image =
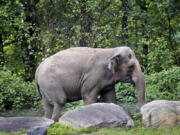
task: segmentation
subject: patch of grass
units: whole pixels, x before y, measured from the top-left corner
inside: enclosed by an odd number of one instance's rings
[[[94,130],[93,129],[87,128],[73,128],[73,127],[69,125],[65,125],[60,123],[57,123],[53,124],[51,128],[48,129],[48,135],[72,135],[84,133],[90,133]]]
[[[52,127],[48,129],[48,134],[46,135],[86,135],[84,134],[91,135],[180,135],[180,128],[177,127],[172,129],[158,129],[145,127],[140,121],[135,121],[136,125],[136,127],[132,128],[103,128],[98,130],[87,128],[80,128],[78,129],[74,128],[71,126],[58,123],[55,123]]]
[[[90,135],[180,135],[180,128],[177,127],[172,129],[158,129],[145,127],[140,121],[136,121],[135,124],[136,122],[136,127],[134,128],[105,128],[101,129],[96,132],[95,132]]]
[[[180,128],[175,128],[170,130],[166,129],[167,130],[162,129],[158,129],[146,128],[142,127],[139,127],[130,129],[126,128],[107,128],[101,129],[98,131],[92,134],[93,135],[180,135]]]
[[[26,133],[26,131],[24,130],[21,131],[9,133],[4,132],[0,132],[0,135],[21,135]]]
[[[136,125],[136,127],[132,128],[104,128],[100,129],[86,128],[73,128],[72,126],[66,125],[60,123],[56,123],[51,126],[48,130],[48,134],[46,135],[86,135],[84,134],[89,135],[180,135],[180,127],[178,127],[171,129],[158,129],[145,127],[140,121],[135,121]],[[4,133],[0,132],[0,135],[21,135],[27,132],[25,131],[18,131],[20,132],[10,133]]]
[[[5,117],[20,117],[33,116],[37,116],[41,117],[43,114],[44,113],[42,108],[38,109],[32,108],[28,109],[24,109],[16,110],[10,110],[2,111],[0,112],[0,116]]]

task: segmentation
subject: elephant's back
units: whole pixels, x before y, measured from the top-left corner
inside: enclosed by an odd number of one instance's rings
[[[106,52],[112,51],[112,49],[99,49],[84,47],[75,47],[77,48],[72,48],[61,51],[45,59],[39,66],[37,70],[38,70],[38,74],[47,78],[52,78],[61,79],[62,77],[67,78],[76,78],[81,78],[82,74],[86,73],[91,67],[92,69],[94,65],[92,65],[98,61],[97,58],[98,54],[100,54],[101,58],[98,59],[103,59],[105,58],[107,53]]]
[[[84,47],[78,47],[74,48],[70,48],[62,51],[60,51],[52,56],[52,60],[53,58],[56,62],[57,59],[63,62],[69,62],[67,61],[71,62],[71,60],[77,62],[77,61],[81,63],[82,62],[86,62],[84,61],[83,61],[85,58],[87,62],[88,57],[89,58],[96,53],[96,49],[92,48]]]
[[[95,65],[92,65],[98,62],[98,61],[102,61],[102,59],[106,59],[106,57],[108,57],[112,55],[113,49],[105,49],[97,48],[81,47],[77,47],[75,48],[71,48],[57,52],[57,53],[47,58],[40,64],[39,69],[40,71],[38,72],[47,73],[52,73],[57,75],[60,74],[67,74],[71,72],[72,73],[74,72],[79,74],[82,73],[89,72],[87,71]]]
[[[76,70],[76,72],[81,71],[82,71],[88,67],[89,59],[92,57],[93,53],[92,49],[88,48],[72,48],[65,50],[61,51],[50,57],[51,64],[56,65],[56,67],[58,67],[64,72]]]
[[[89,60],[91,56],[92,58],[92,50],[94,49],[86,48],[82,48],[74,49],[76,48],[71,48],[59,52],[45,59],[39,66],[36,71],[36,75],[38,79],[38,82],[54,82],[54,80],[58,81],[65,84],[66,85],[67,80],[69,83],[70,84],[74,85],[75,83],[78,84],[84,73],[88,70],[89,66]],[[86,50],[88,49],[89,51]]]

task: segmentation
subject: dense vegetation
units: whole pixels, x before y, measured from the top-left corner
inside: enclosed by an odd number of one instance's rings
[[[0,72],[0,107],[0,111],[6,111],[11,109],[16,110],[22,109],[36,108],[40,106],[39,100],[39,96],[38,96],[36,91],[35,90],[35,85],[32,81],[32,83],[28,82],[24,82],[22,78],[21,78],[15,74],[11,75],[13,74],[8,70],[6,72],[5,68],[4,70]]]
[[[46,57],[51,55],[60,50],[77,46],[100,47],[102,48],[122,46],[123,45],[131,47],[135,52],[146,75],[147,87],[147,100],[161,99],[180,100],[180,45],[180,1],[178,0],[119,0],[33,0],[0,0],[0,111],[14,110],[30,108],[38,108],[40,105],[39,98],[35,90],[34,81],[34,72],[39,63]],[[118,100],[120,103],[127,102],[136,102],[135,93],[134,89],[129,85],[119,83],[116,87]]]
[[[161,129],[156,129],[144,127],[139,121],[136,121],[136,127],[134,128],[103,128],[99,130],[95,129],[84,129],[82,128],[78,129],[74,129],[74,128],[70,126],[64,125],[57,123],[52,126],[48,131],[48,135],[71,135],[75,134],[79,135],[85,133],[91,133],[88,135],[179,135],[180,129],[176,127],[170,130],[166,129],[167,130]]]
[[[147,85],[146,90],[146,94],[147,102],[154,100],[162,99],[173,100],[179,100],[180,98],[180,68],[178,67],[174,67],[168,70],[163,70],[163,71],[158,73],[154,73],[150,75],[146,75],[146,81]],[[122,103],[128,102],[133,103],[137,102],[137,98],[135,98],[135,91],[133,87],[129,84],[122,84],[120,83],[116,85],[117,97],[119,102]]]
[[[176,127],[170,130],[166,129],[156,129],[144,127],[139,121],[136,121],[136,127],[134,128],[104,128],[97,130],[98,129],[88,128],[78,128],[80,129],[74,128],[68,125],[64,125],[59,123],[56,123],[49,128],[47,134],[48,135],[86,135],[84,134],[91,135],[179,135],[180,131],[180,128],[178,128]],[[21,132],[11,133],[0,133],[0,135],[22,135],[22,133],[27,133],[24,131],[19,131]]]

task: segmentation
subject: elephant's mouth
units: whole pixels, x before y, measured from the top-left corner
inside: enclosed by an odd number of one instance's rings
[[[130,75],[126,75],[123,81],[124,83],[128,83],[135,84],[132,79],[132,76]]]

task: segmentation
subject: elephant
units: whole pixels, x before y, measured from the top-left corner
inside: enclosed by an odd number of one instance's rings
[[[145,85],[144,74],[141,69],[138,61],[133,51],[129,47],[123,46],[113,48],[101,48],[79,47],[75,47],[60,51],[53,55],[47,58],[40,64],[36,70],[35,76],[35,80],[38,91],[41,97],[45,113],[45,117],[58,121],[60,116],[60,112],[65,103],[74,101],[83,100],[85,105],[94,103],[97,101],[97,97],[100,95],[104,102],[109,103],[116,103],[116,96],[114,87],[116,83],[120,82],[129,83],[133,84],[136,89],[138,100],[138,106],[141,107],[145,102]]]

